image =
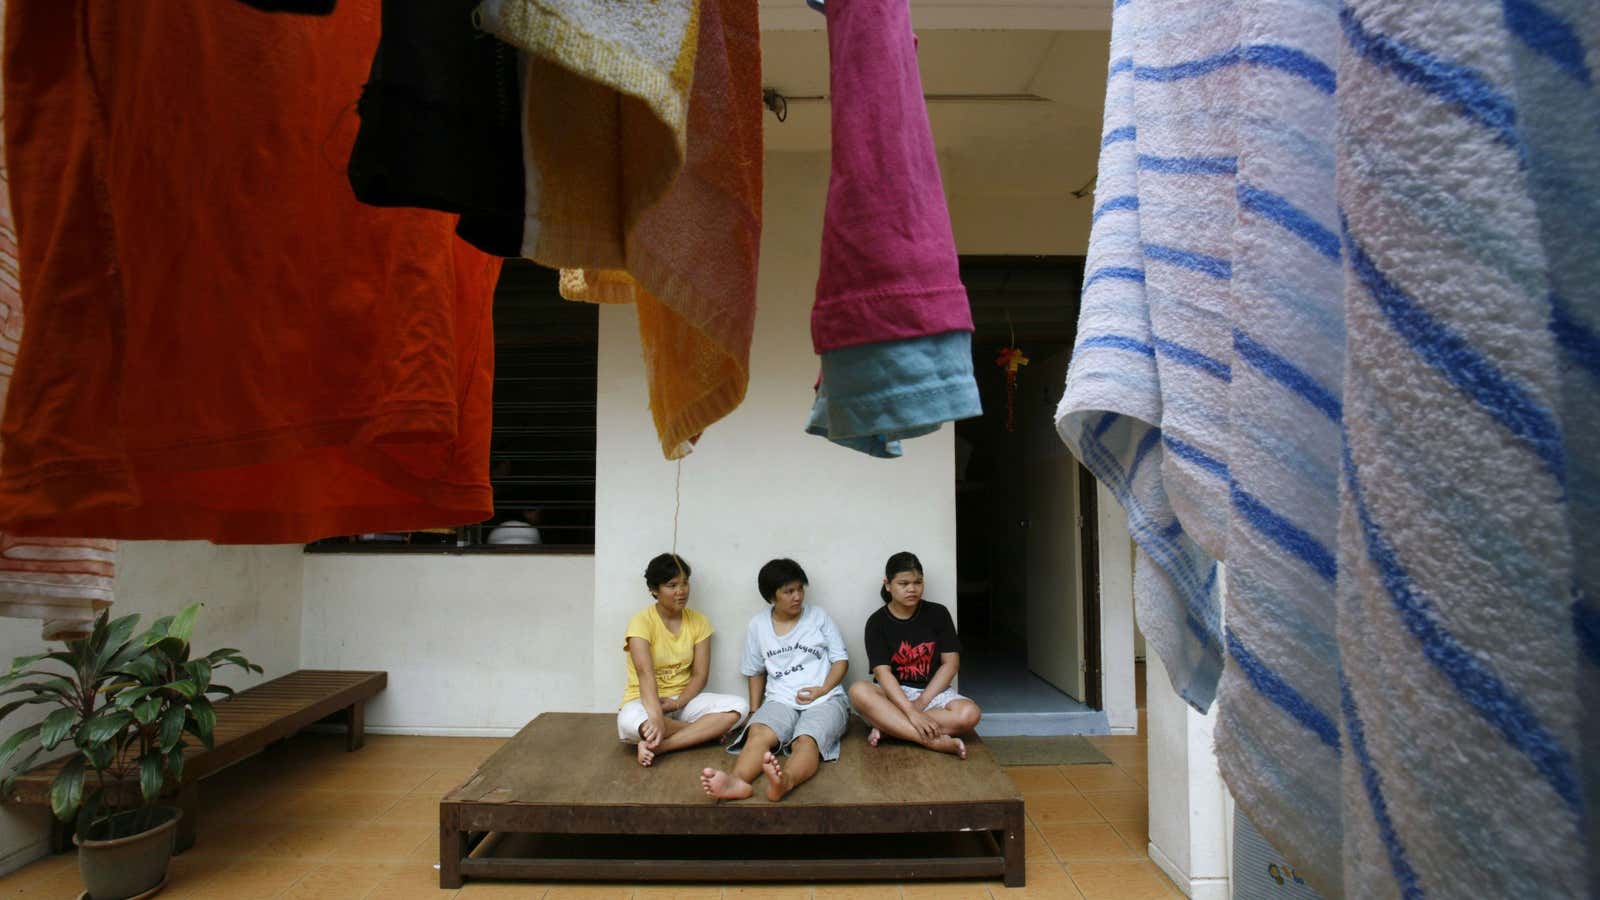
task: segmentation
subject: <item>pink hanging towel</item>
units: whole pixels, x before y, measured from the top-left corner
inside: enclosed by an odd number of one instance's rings
[[[935,431],[942,422],[981,414],[970,351],[972,320],[966,292],[960,280],[956,250],[920,80],[907,0],[829,0],[826,9],[829,44],[832,123],[832,168],[821,245],[821,265],[812,317],[813,348],[822,356],[823,381],[809,431],[877,455],[898,456],[897,439]]]

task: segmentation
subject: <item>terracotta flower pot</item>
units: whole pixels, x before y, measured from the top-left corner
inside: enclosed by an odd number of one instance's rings
[[[73,838],[78,847],[80,874],[90,900],[124,900],[147,895],[164,882],[174,847],[181,810],[174,807],[155,807],[119,813],[91,826],[88,839]],[[144,830],[125,837],[98,839],[103,835],[115,833],[116,827],[143,816],[150,826]]]

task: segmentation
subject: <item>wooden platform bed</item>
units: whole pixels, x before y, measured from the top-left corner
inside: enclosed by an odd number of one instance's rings
[[[853,721],[839,761],[825,764],[816,777],[776,805],[761,799],[716,803],[700,791],[697,774],[706,766],[725,768],[733,757],[715,744],[659,757],[649,770],[636,765],[632,749],[617,741],[613,715],[550,713],[539,716],[441,801],[440,882],[442,888],[459,888],[465,879],[657,881],[800,881],[1001,877],[1009,887],[1025,883],[1023,799],[980,740],[971,739],[966,762],[893,741],[869,748],[860,722]]]

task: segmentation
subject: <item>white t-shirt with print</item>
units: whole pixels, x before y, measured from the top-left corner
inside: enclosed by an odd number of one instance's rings
[[[799,689],[824,685],[832,663],[849,658],[840,633],[831,617],[821,608],[807,604],[803,608],[799,619],[786,634],[779,636],[774,629],[770,609],[759,613],[749,622],[740,673],[749,676],[767,673],[764,702],[778,702],[793,708],[804,708],[843,693],[843,686],[836,686],[832,691],[808,704],[797,703],[796,694]]]

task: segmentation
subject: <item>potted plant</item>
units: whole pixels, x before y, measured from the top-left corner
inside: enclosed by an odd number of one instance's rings
[[[42,721],[20,729],[0,745],[0,768],[11,766],[0,786],[0,795],[9,794],[15,778],[29,769],[38,757],[64,747],[70,750],[50,789],[51,811],[64,822],[74,822],[80,870],[91,900],[123,900],[152,892],[164,882],[181,811],[159,801],[181,782],[187,734],[211,748],[216,715],[208,694],[232,695],[232,689],[212,682],[214,670],[232,665],[259,674],[263,670],[229,647],[192,659],[189,640],[201,604],[191,605],[176,616],[161,617],[137,637],[138,614],[112,619],[102,612],[88,637],[67,642],[64,650],[17,658],[0,682],[0,697],[22,695],[0,708],[0,720],[34,705],[56,706]]]

